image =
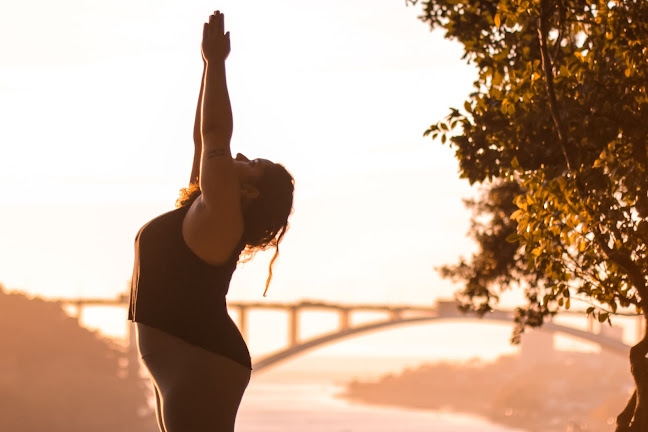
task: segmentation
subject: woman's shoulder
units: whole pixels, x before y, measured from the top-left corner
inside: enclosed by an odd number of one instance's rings
[[[225,212],[221,214],[213,208],[207,208],[201,204],[200,196],[185,214],[182,224],[182,232],[185,243],[200,259],[212,265],[219,265],[229,262],[233,254],[238,255],[238,247],[243,236],[242,220],[238,220]]]

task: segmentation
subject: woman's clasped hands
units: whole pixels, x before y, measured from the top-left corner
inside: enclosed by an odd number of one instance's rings
[[[225,32],[224,21],[224,14],[219,11],[215,11],[209,18],[208,22],[204,24],[202,46],[202,53],[203,57],[206,62],[219,61],[224,61],[228,56],[230,52],[230,32]]]

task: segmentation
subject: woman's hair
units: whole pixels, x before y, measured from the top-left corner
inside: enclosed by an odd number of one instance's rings
[[[283,238],[288,227],[288,218],[292,211],[294,187],[294,179],[283,165],[274,163],[265,167],[261,178],[256,181],[254,186],[258,189],[259,193],[243,211],[244,231],[242,240],[245,244],[241,261],[246,262],[253,258],[256,252],[275,247],[275,252],[269,264],[269,272],[264,293],[265,297],[273,275],[272,268],[279,254],[279,244]],[[188,187],[180,189],[180,195],[176,202],[178,208],[191,205],[201,193],[199,183],[192,183]]]

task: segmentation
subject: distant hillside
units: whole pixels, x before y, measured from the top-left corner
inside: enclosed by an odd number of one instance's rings
[[[0,284],[0,412],[0,431],[15,432],[147,432],[155,429],[155,419],[146,406],[147,390],[143,381],[126,377],[124,368],[120,366],[120,359],[123,355],[119,348],[97,334],[81,327],[56,304],[39,299],[31,299],[21,294],[7,293]]]
[[[504,356],[493,363],[455,364],[445,363],[426,365],[414,370],[407,370],[400,374],[386,376],[374,382],[351,382],[342,397],[370,404],[389,405],[432,410],[441,410],[478,415],[500,424],[530,431],[544,432],[585,431],[592,432],[613,431],[615,427],[611,423],[626,403],[633,387],[626,360],[619,356],[593,354],[557,352],[550,363],[525,364],[516,356]]]

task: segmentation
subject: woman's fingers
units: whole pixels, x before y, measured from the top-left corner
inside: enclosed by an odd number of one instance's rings
[[[224,35],[224,15],[219,11],[215,11],[209,18],[209,25],[212,29],[211,28],[211,32],[216,35]]]

